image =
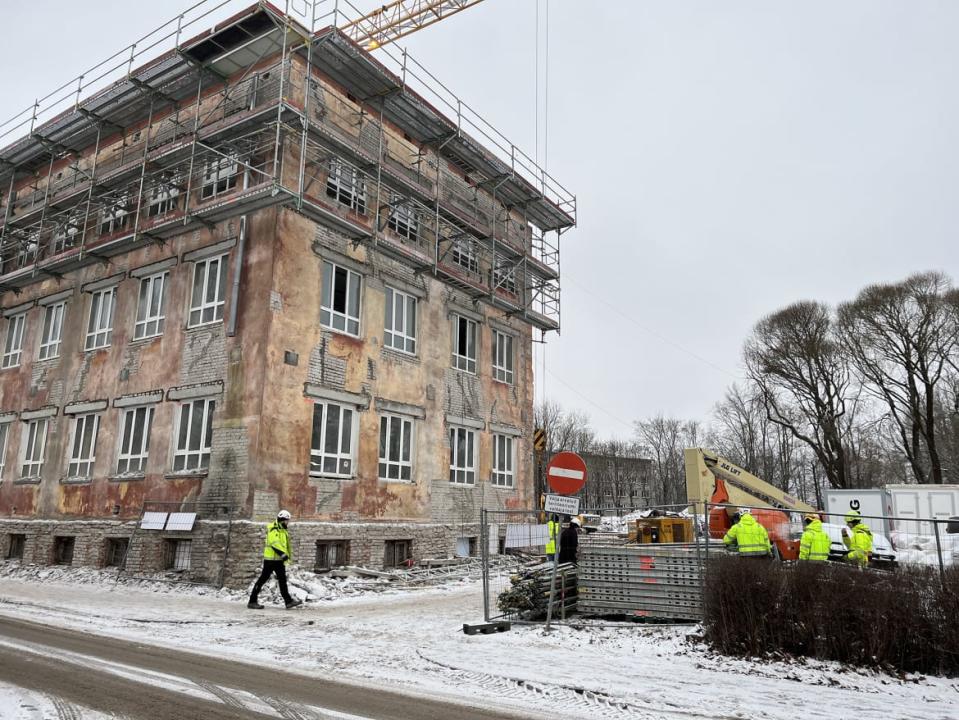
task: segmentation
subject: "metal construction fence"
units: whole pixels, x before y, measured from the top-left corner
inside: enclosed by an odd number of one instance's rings
[[[645,508],[604,518],[597,532],[579,534],[577,562],[548,562],[544,550],[548,539],[545,516],[538,510],[484,511],[481,525],[482,539],[484,607],[486,621],[507,620],[518,623],[563,623],[628,619],[649,622],[695,622],[702,619],[709,563],[734,552],[722,540],[726,527],[720,515],[729,507],[706,504],[696,513],[689,505]],[[890,529],[889,536],[878,530],[872,532],[873,551],[864,572],[895,572],[902,568],[927,568],[945,578],[946,568],[959,565],[959,527],[954,519],[859,515],[864,524]],[[748,507],[762,518],[772,542],[772,558],[786,562],[796,561],[804,526],[802,513],[765,507]],[[843,540],[844,513],[817,512],[831,541],[829,561],[846,562],[848,550]],[[917,520],[933,531],[925,536],[896,528],[915,528]],[[506,566],[496,559],[505,554],[525,562]],[[660,530],[661,536],[645,534],[650,527]],[[769,521],[777,512],[783,516],[780,523]],[[559,553],[561,540],[557,537],[555,550]]]

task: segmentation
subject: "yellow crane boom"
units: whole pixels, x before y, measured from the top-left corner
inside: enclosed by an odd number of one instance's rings
[[[478,4],[484,0],[397,0],[382,6],[366,15],[340,27],[350,38],[368,50],[372,50],[402,38],[461,11]]]
[[[686,448],[684,454],[688,501],[694,504],[697,512],[702,512],[704,502],[724,502],[733,505],[764,506],[802,512],[816,512],[813,507],[759,478],[725,458],[699,448]],[[717,501],[716,494],[723,495],[723,489],[727,498]]]

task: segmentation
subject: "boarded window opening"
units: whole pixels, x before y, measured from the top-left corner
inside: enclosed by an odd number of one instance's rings
[[[316,548],[315,571],[319,571],[328,570],[334,567],[343,566],[349,564],[350,548],[350,544],[348,540],[318,540],[316,543]]]
[[[25,535],[21,534],[9,534],[9,543],[6,558],[9,559],[22,559],[24,555],[25,539]]]
[[[127,553],[129,542],[129,538],[108,538],[107,541],[105,557],[105,566],[110,567],[122,567]]]
[[[72,565],[73,559],[75,544],[75,536],[60,536],[54,538],[54,563],[60,565]]]
[[[192,540],[182,540],[170,539],[165,541],[165,560],[164,565],[167,570],[180,571],[191,570]]]
[[[385,551],[384,566],[388,568],[393,567],[405,567],[409,565],[412,558],[412,540],[389,540],[385,541]]]

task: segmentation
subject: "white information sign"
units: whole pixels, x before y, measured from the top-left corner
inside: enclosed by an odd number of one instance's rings
[[[546,494],[544,510],[548,513],[556,513],[568,515],[579,515],[580,498],[576,497],[550,494]]]

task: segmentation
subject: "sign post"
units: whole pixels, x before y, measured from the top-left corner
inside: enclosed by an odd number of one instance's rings
[[[545,509],[547,513],[547,524],[549,528],[551,512],[573,515],[578,514],[579,498],[569,497],[579,492],[586,482],[587,471],[586,464],[580,456],[572,452],[560,452],[551,458],[546,469],[547,483],[556,495],[546,495]],[[554,541],[554,553],[546,622],[544,630],[549,632],[556,593],[556,582],[559,560],[560,544],[558,534]]]

